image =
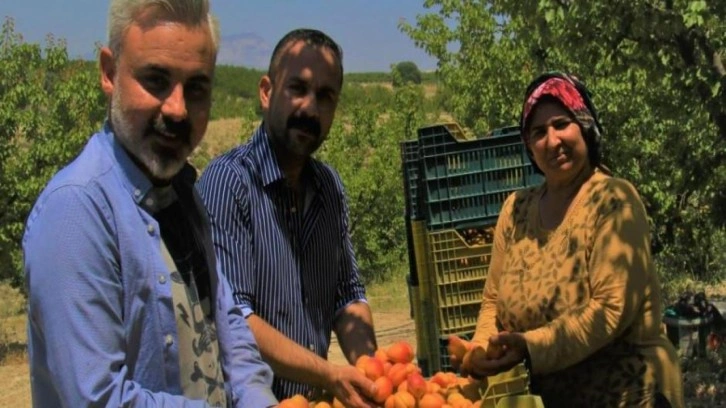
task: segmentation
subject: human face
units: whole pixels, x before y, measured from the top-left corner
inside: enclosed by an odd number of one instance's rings
[[[116,137],[154,184],[165,184],[180,171],[189,156],[202,139],[207,127],[211,102],[211,85],[216,57],[210,29],[207,25],[189,27],[180,23],[165,21],[147,13],[129,27],[124,36],[120,53],[115,59],[110,50],[106,48],[101,51],[102,87],[111,101],[110,120]]]
[[[549,182],[572,180],[585,169],[590,166],[587,146],[580,127],[574,119],[571,113],[559,103],[551,100],[543,100],[534,107],[530,124],[527,130],[528,134],[528,146],[537,165],[542,171]]]
[[[283,53],[273,73],[274,77],[264,76],[260,82],[260,100],[268,132],[276,151],[288,157],[305,159],[316,151],[327,137],[333,122],[342,83],[340,67],[333,52],[329,48],[306,44],[303,40],[289,44]]]

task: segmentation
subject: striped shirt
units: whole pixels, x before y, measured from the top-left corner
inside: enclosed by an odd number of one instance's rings
[[[223,271],[232,285],[235,300],[246,317],[254,313],[286,336],[326,359],[334,321],[338,313],[352,302],[365,299],[365,291],[360,279],[348,229],[348,209],[341,180],[333,168],[311,158],[302,173],[307,189],[304,208],[300,208],[291,189],[287,185],[284,174],[278,165],[263,124],[255,132],[250,141],[213,160],[204,172],[197,185],[210,216],[215,247]],[[273,384],[273,392],[280,400],[296,394],[310,395],[316,391],[310,386],[283,379],[276,375]]]

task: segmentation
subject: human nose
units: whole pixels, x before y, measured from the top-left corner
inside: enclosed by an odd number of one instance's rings
[[[171,92],[169,94],[164,100],[162,106],[162,114],[167,117],[175,121],[181,121],[185,119],[187,115],[186,102],[185,100],[183,86],[180,84],[172,88]]]
[[[546,130],[546,134],[547,144],[551,146],[556,147],[561,143],[558,133],[554,126],[550,125],[548,125]]]
[[[319,106],[317,98],[314,92],[308,92],[302,99],[300,109],[308,115],[306,116],[314,117],[318,117],[319,113]]]

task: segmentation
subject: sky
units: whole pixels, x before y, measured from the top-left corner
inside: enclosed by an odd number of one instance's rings
[[[266,54],[284,34],[294,28],[305,27],[320,29],[328,34],[341,45],[344,51],[344,65],[347,72],[389,71],[391,65],[401,61],[414,61],[421,70],[433,70],[436,66],[436,61],[414,45],[413,41],[397,28],[399,18],[415,24],[417,15],[432,12],[423,7],[424,0],[211,0],[212,10],[219,20],[223,39],[242,35],[256,37],[263,45],[263,50]],[[12,17],[15,23],[15,28],[27,42],[43,42],[47,34],[66,39],[70,56],[88,58],[93,55],[94,44],[106,42],[106,24],[108,1],[96,0],[0,0],[0,18]],[[255,66],[261,63],[252,61],[241,65]]]

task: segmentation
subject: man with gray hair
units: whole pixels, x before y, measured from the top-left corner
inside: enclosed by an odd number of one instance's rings
[[[271,391],[272,371],[263,361],[248,325],[232,298],[229,283],[218,271],[207,215],[193,185],[197,174],[186,160],[204,136],[209,119],[211,91],[219,37],[216,21],[210,14],[208,0],[111,0],[109,16],[109,45],[100,51],[101,86],[109,101],[109,116],[102,129],[92,137],[78,157],[52,178],[37,200],[28,219],[23,242],[28,293],[28,339],[33,405],[40,407],[158,406],[171,407],[270,407],[278,403]]]

